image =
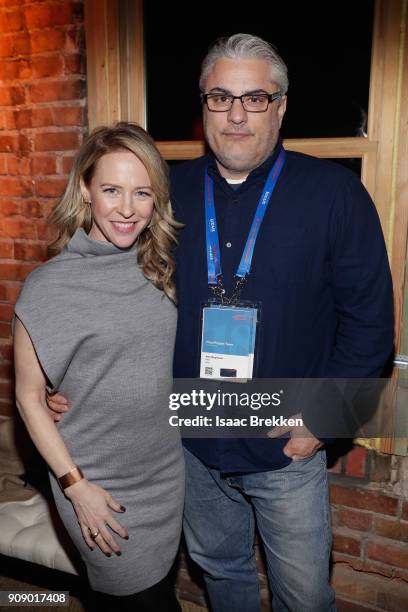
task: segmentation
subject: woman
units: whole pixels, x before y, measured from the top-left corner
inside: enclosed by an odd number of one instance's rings
[[[63,198],[51,217],[59,232],[55,245],[62,252],[29,275],[15,308],[15,329],[14,334],[17,406],[34,442],[50,468],[50,480],[57,508],[86,565],[90,582],[95,590],[115,596],[117,609],[174,611],[180,609],[167,576],[176,555],[181,528],[184,476],[179,433],[168,425],[166,406],[171,378],[172,358],[176,322],[175,291],[172,276],[175,267],[171,255],[178,225],[171,214],[167,167],[146,131],[134,124],[120,123],[111,128],[103,127],[93,131],[76,155]],[[55,424],[49,414],[45,398],[47,386],[59,390],[69,398],[71,409],[61,423]]]

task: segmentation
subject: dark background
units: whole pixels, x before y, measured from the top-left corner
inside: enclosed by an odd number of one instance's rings
[[[241,32],[256,34],[273,44],[288,66],[290,82],[288,104],[282,131],[284,138],[359,136],[364,123],[368,101],[374,0],[357,0],[301,2],[296,0],[261,2],[248,0],[228,2],[144,2],[147,81],[148,130],[156,140],[193,140],[202,138],[201,117],[198,83],[201,62],[210,44],[219,37]]]

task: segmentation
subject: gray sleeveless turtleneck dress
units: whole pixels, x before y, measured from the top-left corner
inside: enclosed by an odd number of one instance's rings
[[[50,479],[57,508],[66,527],[86,565],[91,586],[97,590],[115,595],[126,595],[146,589],[159,581],[168,573],[178,549],[184,497],[184,467],[178,430],[169,425],[168,396],[171,389],[172,360],[176,325],[176,308],[163,293],[146,280],[138,267],[136,246],[124,251],[109,243],[90,239],[80,228],[62,252],[28,276],[14,311],[28,331],[49,384],[68,397],[71,409],[57,426],[76,464],[80,466],[88,480],[103,487],[127,510],[124,514],[111,512],[130,534],[128,542],[113,533],[122,550],[122,556],[107,557],[97,548],[91,552],[85,543],[71,502],[63,495],[53,475]]]

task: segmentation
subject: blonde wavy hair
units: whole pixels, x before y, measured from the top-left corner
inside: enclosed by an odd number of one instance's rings
[[[137,262],[145,277],[161,290],[176,304],[176,296],[173,275],[175,268],[172,250],[177,242],[177,230],[183,225],[174,220],[169,197],[169,174],[167,165],[157,149],[153,140],[144,129],[134,123],[120,122],[110,127],[105,126],[97,127],[91,132],[75,155],[65,191],[61,200],[49,217],[49,221],[57,229],[57,236],[50,246],[52,252],[59,252],[67,243],[78,228],[82,227],[88,233],[92,225],[91,208],[81,195],[81,179],[88,188],[94,174],[97,161],[105,154],[124,149],[133,152],[143,164],[148,172],[154,197],[154,207],[151,221],[138,238],[138,247]]]

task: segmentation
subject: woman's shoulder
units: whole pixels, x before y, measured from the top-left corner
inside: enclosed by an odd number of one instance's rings
[[[60,285],[66,275],[69,271],[69,266],[67,269],[67,256],[65,251],[62,252],[41,264],[31,272],[25,279],[20,295],[19,300],[26,299],[35,299],[36,296],[44,295],[48,290],[52,290],[52,288]]]

